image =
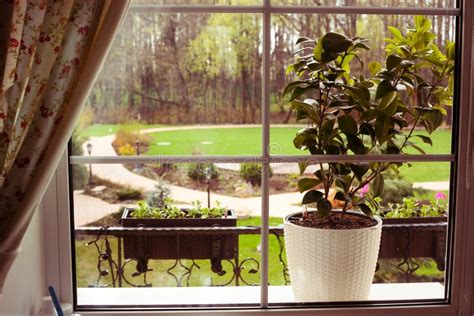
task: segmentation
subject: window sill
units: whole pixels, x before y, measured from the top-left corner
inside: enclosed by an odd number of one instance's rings
[[[260,286],[230,286],[228,287],[206,287],[130,288],[77,288],[77,306],[107,306],[111,307],[130,306],[144,306],[151,305],[156,306],[185,305],[224,305],[247,304],[260,304]],[[369,301],[406,300],[423,300],[444,299],[445,287],[436,281],[431,283],[407,283],[373,284],[369,296]],[[269,286],[269,303],[296,303],[290,286]]]

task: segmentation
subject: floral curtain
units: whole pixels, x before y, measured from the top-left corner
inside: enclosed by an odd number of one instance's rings
[[[20,243],[38,203],[45,191],[78,118],[79,112],[111,43],[115,32],[128,5],[128,0],[0,0],[0,293],[10,266],[19,251]]]

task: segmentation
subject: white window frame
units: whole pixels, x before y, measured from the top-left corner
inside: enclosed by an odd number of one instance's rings
[[[263,31],[262,122],[262,152],[260,156],[177,156],[103,157],[71,156],[69,162],[81,164],[127,163],[171,162],[187,162],[207,160],[214,162],[239,162],[250,161],[262,163],[264,172],[262,178],[262,225],[261,244],[263,249],[260,262],[261,272],[261,284],[268,284],[269,172],[269,163],[280,162],[295,162],[312,160],[320,162],[339,161],[436,161],[453,162],[456,167],[456,211],[453,225],[455,229],[450,231],[452,242],[452,272],[449,284],[451,292],[450,299],[446,304],[412,306],[409,302],[401,306],[393,306],[355,307],[351,308],[351,315],[367,315],[372,314],[399,315],[403,308],[403,315],[418,315],[422,313],[429,315],[469,315],[473,313],[474,251],[474,229],[469,232],[469,227],[474,227],[474,203],[469,198],[471,190],[471,182],[474,178],[473,146],[472,141],[474,129],[473,93],[474,85],[470,83],[474,75],[474,27],[473,23],[474,6],[470,0],[460,0],[461,9],[362,7],[319,7],[271,6],[270,0],[263,0],[263,4],[259,6],[215,5],[177,5],[159,6],[137,5],[130,8],[130,12],[183,13],[253,13],[262,15]],[[270,142],[270,55],[271,15],[276,13],[370,14],[437,15],[455,15],[460,17],[461,35],[457,40],[461,47],[460,73],[458,102],[459,106],[458,137],[452,141],[458,141],[457,152],[451,155],[412,155],[408,156],[392,155],[377,156],[365,155],[361,158],[357,156],[272,156],[268,150]],[[68,170],[67,153],[65,153],[43,201],[46,218],[52,220],[45,220],[46,260],[47,266],[46,277],[48,283],[56,285],[63,301],[73,302],[73,291],[71,249],[71,231]],[[209,310],[191,312],[199,315],[226,315],[232,313],[250,315],[268,313],[279,315],[296,314],[300,315],[318,312],[325,315],[345,315],[346,308],[268,309],[268,286],[261,286],[261,308],[257,310]],[[152,313],[163,315],[186,315],[190,312],[164,312],[124,312],[123,315],[148,315]],[[105,312],[82,312],[81,315],[101,315]]]

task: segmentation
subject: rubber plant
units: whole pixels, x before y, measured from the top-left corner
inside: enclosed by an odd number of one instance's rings
[[[309,152],[313,155],[330,155],[407,154],[407,149],[412,148],[423,155],[425,151],[416,144],[420,141],[432,145],[432,139],[423,130],[430,134],[442,124],[447,113],[445,108],[452,105],[455,50],[453,42],[446,42],[444,54],[435,43],[436,36],[431,32],[431,20],[421,16],[415,16],[413,28],[408,28],[405,34],[395,27],[387,27],[392,36],[386,39],[386,59],[383,64],[373,61],[366,65],[362,63],[360,56],[365,50],[369,50],[366,39],[361,37],[349,38],[341,34],[329,32],[317,40],[303,37],[296,40],[302,47],[297,53],[296,61],[288,67],[287,74],[295,73],[298,79],[288,84],[283,93],[290,96],[291,107],[298,121],[308,122],[308,127],[299,131],[293,141],[295,147]],[[301,203],[305,205],[315,203],[318,216],[329,216],[333,207],[329,199],[330,190],[336,190],[334,199],[342,201],[342,213],[355,207],[370,216],[373,210],[379,207],[376,197],[382,193],[384,185],[384,173],[390,169],[396,170],[403,164],[394,162],[360,162],[354,163],[333,162],[320,165],[313,177],[306,177],[299,180],[298,184],[300,192],[306,192]],[[305,171],[307,164],[300,164],[301,174]],[[368,194],[360,194],[360,190],[370,188]],[[322,185],[322,192],[315,188]]]

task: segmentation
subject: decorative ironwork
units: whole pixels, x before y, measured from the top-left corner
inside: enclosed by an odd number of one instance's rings
[[[229,262],[232,268],[233,273],[231,279],[226,282],[222,284],[215,284],[211,283],[212,286],[226,286],[232,284],[234,281],[235,286],[239,286],[241,282],[246,285],[251,286],[255,286],[259,284],[252,284],[246,281],[242,273],[245,269],[245,265],[248,263],[252,263],[256,265],[256,268],[252,268],[248,270],[248,274],[255,274],[259,272],[260,263],[256,259],[252,258],[247,258],[239,262],[238,258],[234,261],[228,259],[224,261]],[[220,275],[225,275],[225,270],[223,274]]]
[[[211,236],[209,257],[212,273],[220,277],[226,276],[230,272],[228,279],[219,283],[212,277],[210,286],[247,285],[258,285],[248,280],[246,276],[259,273],[260,263],[256,258],[248,258],[240,259],[238,246],[234,249],[233,259],[220,258],[222,250],[220,241],[226,236],[260,235],[260,227],[168,227],[164,228],[150,227],[109,227],[82,227],[76,229],[76,236],[95,236],[94,240],[85,244],[94,245],[97,252],[97,270],[98,276],[95,283],[90,287],[147,287],[158,286],[148,281],[148,274],[154,271],[149,266],[150,260],[160,260],[148,258],[144,251],[145,257],[124,259],[124,238],[132,236],[138,237],[142,240],[146,240],[146,236],[160,235],[165,236],[184,236],[188,235],[199,236]],[[430,257],[435,260],[440,271],[444,270],[445,260],[444,255],[446,247],[446,222],[420,225],[402,224],[384,225],[384,231],[379,258],[401,260],[395,267],[404,274],[406,283],[410,281],[420,266],[413,258],[420,257]],[[194,259],[177,258],[172,260],[171,266],[166,269],[167,274],[172,277],[177,287],[190,286],[190,280],[194,271],[201,269]],[[282,275],[285,285],[291,284],[285,254],[284,232],[282,227],[270,227],[269,233],[277,239],[279,249],[278,258],[282,268]],[[116,250],[112,248],[111,236],[116,238]],[[146,249],[146,245],[136,245],[141,248]]]
[[[186,281],[186,286],[190,287],[189,286],[189,280],[192,274],[193,268],[201,269],[200,268],[200,266],[196,264],[194,260],[191,260],[191,264],[189,267],[187,266],[183,263],[183,259],[176,259],[173,265],[168,269],[167,270],[167,274],[168,274],[173,277],[174,280],[176,281],[177,287],[182,287],[182,282],[184,278]],[[184,268],[185,272],[179,276],[171,271],[177,267]]]
[[[290,283],[290,278],[286,261],[284,258],[285,248],[285,243],[283,239],[282,240],[282,235],[276,234],[278,233],[273,233],[273,234],[277,239],[279,246],[279,256],[278,254],[280,264],[282,265],[282,272],[285,283],[285,285],[289,285]]]

